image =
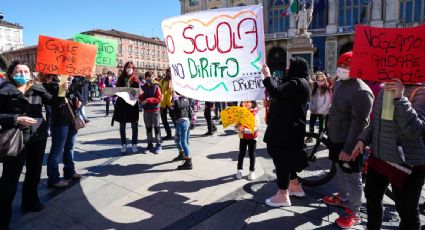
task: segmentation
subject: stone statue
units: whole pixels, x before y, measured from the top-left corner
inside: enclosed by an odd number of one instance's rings
[[[297,34],[301,35],[306,34],[307,34],[307,30],[312,20],[313,13],[314,9],[314,3],[313,0],[309,9],[306,9],[306,5],[304,4],[303,3],[302,8],[295,17],[295,21],[297,22]]]

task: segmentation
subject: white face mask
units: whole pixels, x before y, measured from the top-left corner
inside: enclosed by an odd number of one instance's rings
[[[338,68],[337,67],[336,74],[339,78],[339,79],[344,81],[350,79],[349,74],[349,70],[342,68]]]
[[[132,75],[133,73],[133,69],[131,68],[126,68],[126,71],[127,75]]]

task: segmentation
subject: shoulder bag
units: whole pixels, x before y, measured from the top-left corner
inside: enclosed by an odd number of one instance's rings
[[[65,98],[65,103],[66,103],[72,118],[72,122],[75,129],[78,130],[85,127],[86,126],[85,122],[80,116],[76,116],[73,109],[72,109],[70,104],[68,102],[67,98]]]

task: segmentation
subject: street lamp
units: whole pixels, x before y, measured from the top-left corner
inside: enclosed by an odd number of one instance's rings
[[[4,17],[3,13],[0,12],[0,19],[1,21]]]

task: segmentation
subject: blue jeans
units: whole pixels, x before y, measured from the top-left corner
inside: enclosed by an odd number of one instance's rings
[[[189,149],[188,143],[189,137],[189,129],[190,123],[188,119],[180,119],[176,121],[176,127],[175,140],[177,147],[180,151],[183,150],[184,154],[185,157],[189,157],[190,152]]]
[[[77,131],[71,123],[69,126],[61,126],[57,127],[53,126],[51,128],[52,143],[50,153],[48,157],[47,168],[48,184],[54,184],[60,182],[60,176],[58,164],[59,164],[59,157],[63,152],[63,160],[64,166],[63,170],[65,179],[70,178],[75,174],[75,167],[73,159],[74,157],[74,146],[76,139]]]
[[[132,143],[133,145],[137,145],[138,139],[138,123],[136,120],[135,122],[131,122],[132,134]],[[122,145],[126,145],[127,144],[126,135],[126,123],[124,122],[120,122],[120,131],[121,143]]]
[[[84,105],[80,105],[82,106],[75,111],[77,111],[77,115],[81,116],[83,120],[88,120],[86,116],[85,108]]]

